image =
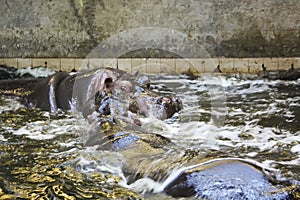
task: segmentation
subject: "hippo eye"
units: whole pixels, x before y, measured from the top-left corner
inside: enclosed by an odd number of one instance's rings
[[[127,92],[127,88],[125,86],[121,86],[121,88],[120,89],[125,92]]]

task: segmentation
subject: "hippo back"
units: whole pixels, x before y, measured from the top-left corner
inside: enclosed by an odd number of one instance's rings
[[[167,193],[175,197],[181,197],[196,196],[197,198],[210,199],[256,199],[273,200],[288,199],[288,193],[283,190],[280,190],[276,187],[266,178],[267,176],[258,167],[247,163],[232,159],[233,160],[217,160],[209,163],[209,164],[197,166],[187,170],[182,173],[167,186],[164,190]]]

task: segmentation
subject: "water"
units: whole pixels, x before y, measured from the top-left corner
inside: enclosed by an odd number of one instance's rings
[[[234,76],[230,77],[212,76],[201,77],[196,80],[191,80],[184,76],[155,76],[153,82],[152,89],[166,93],[174,92],[181,98],[184,104],[184,109],[169,120],[161,121],[151,118],[142,119],[142,126],[148,130],[166,136],[182,148],[198,148],[206,155],[218,157],[235,157],[249,159],[259,162],[263,167],[277,170],[276,180],[292,180],[296,183],[300,181],[300,80],[294,81],[272,81],[255,79],[251,77]],[[96,151],[91,147],[85,147],[84,142],[88,126],[85,120],[77,113],[61,113],[54,115],[34,109],[26,109],[15,100],[1,97],[0,104],[0,198],[15,198],[76,199],[173,199],[163,193],[154,193],[148,191],[160,191],[163,185],[148,179],[142,179],[132,185],[128,185],[122,172],[121,167],[124,163],[123,155],[114,152],[104,151]]]

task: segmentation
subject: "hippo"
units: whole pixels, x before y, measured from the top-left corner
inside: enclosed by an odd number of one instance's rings
[[[182,109],[182,103],[180,99],[173,96],[163,96],[150,90],[150,83],[148,78],[144,76],[137,78],[137,74],[128,74],[121,70],[110,68],[103,68],[75,74],[63,72],[58,72],[49,77],[43,78],[24,79],[4,80],[0,80],[0,95],[4,95],[17,96],[23,104],[29,107],[34,107],[55,113],[61,110],[74,110],[82,112],[85,117],[95,110],[102,112],[113,111],[113,109],[106,109],[114,102],[127,101],[128,107],[127,112],[121,111],[123,115],[133,113],[147,116],[151,114],[155,115],[158,119],[165,119],[170,117],[176,112]],[[116,109],[114,112],[120,111],[120,109]]]
[[[92,146],[99,151],[112,151],[120,153],[124,159],[122,169],[126,178],[127,186],[124,186],[139,192],[147,192],[158,193],[163,192],[173,197],[188,197],[206,199],[290,199],[290,191],[286,190],[283,185],[278,185],[273,180],[271,174],[273,170],[263,168],[260,164],[252,160],[246,159],[226,157],[222,158],[216,158],[212,156],[207,156],[198,149],[184,149],[176,145],[169,139],[159,134],[148,132],[138,125],[129,122],[121,118],[114,118],[109,115],[104,116],[99,117],[95,117],[87,136],[86,141],[86,146]]]

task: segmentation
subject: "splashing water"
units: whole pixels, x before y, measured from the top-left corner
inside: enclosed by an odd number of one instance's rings
[[[300,128],[300,81],[272,81],[230,77],[221,77],[221,82],[208,81],[209,78],[200,78],[196,80],[190,80],[184,76],[161,76],[153,81],[152,89],[167,94],[173,92],[183,100],[184,109],[169,119],[162,121],[152,117],[141,119],[143,128],[150,132],[157,133],[169,138],[175,143],[184,149],[201,149],[205,155],[220,157],[229,156],[255,160],[265,168],[271,168],[279,171],[277,180],[292,179],[299,182],[300,173],[300,146],[299,142]],[[88,126],[85,120],[68,113],[54,116],[49,113],[33,109],[26,109],[15,101],[8,99],[0,98],[0,160],[0,196],[28,198],[50,197],[63,198],[94,198],[119,199],[123,198],[134,199],[140,198],[153,199],[173,199],[163,193],[159,193],[169,180],[185,168],[170,169],[167,179],[161,182],[156,182],[146,176],[131,184],[127,182],[122,168],[125,164],[123,155],[115,152],[95,150],[91,147],[84,147],[84,137]],[[117,115],[126,111],[128,104],[125,97],[124,101],[111,102]],[[152,160],[152,165],[155,170],[157,160]],[[160,158],[170,157],[171,153]]]

